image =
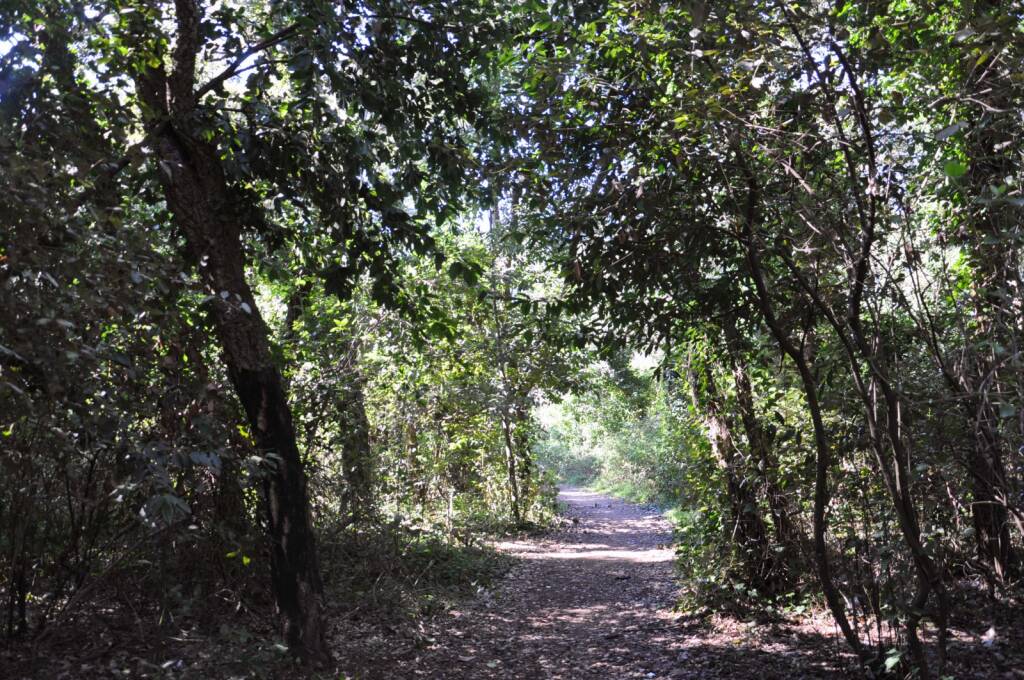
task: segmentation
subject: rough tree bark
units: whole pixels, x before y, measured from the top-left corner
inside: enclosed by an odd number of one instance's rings
[[[137,78],[137,85],[146,113],[167,204],[197,264],[200,276],[212,296],[209,307],[229,377],[245,411],[256,447],[268,458],[263,490],[271,538],[271,577],[277,604],[283,620],[284,639],[293,652],[309,662],[319,663],[329,659],[321,613],[322,586],[310,516],[305,476],[282,375],[272,359],[268,331],[245,277],[245,264],[238,207],[227,183],[216,146],[202,139],[192,122],[195,109],[195,61],[200,48],[198,26],[202,14],[194,0],[176,1],[177,33],[171,74],[152,67]]]

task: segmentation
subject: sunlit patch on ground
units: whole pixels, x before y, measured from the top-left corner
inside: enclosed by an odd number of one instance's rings
[[[658,513],[599,494],[568,488],[559,495],[574,523],[570,529],[552,534],[503,541],[496,547],[521,561],[494,591],[484,591],[474,601],[435,619],[407,644],[382,638],[369,678],[549,679],[688,680],[711,678],[841,678],[843,661],[827,626],[764,627],[686,616],[676,610],[678,591],[671,544],[671,525]]]
[[[600,549],[596,546],[591,550],[582,550],[529,553],[524,553],[523,557],[529,559],[552,560],[597,560],[611,562],[636,563],[666,562],[673,560],[673,551],[664,549],[642,550],[610,550]]]

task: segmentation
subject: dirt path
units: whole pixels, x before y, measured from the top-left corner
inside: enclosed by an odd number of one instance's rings
[[[823,639],[803,640],[800,630],[751,631],[748,626],[733,630],[702,621],[686,620],[673,610],[676,601],[670,524],[658,513],[590,491],[566,488],[559,494],[574,519],[573,528],[534,539],[502,543],[500,547],[521,561],[493,591],[426,624],[423,634],[428,644],[404,653],[379,655],[373,669],[355,677],[376,678],[515,678],[588,679],[791,678],[836,677],[819,657],[828,656],[831,645]],[[806,656],[808,644],[815,659]]]
[[[672,645],[674,591],[670,526],[656,513],[645,512],[635,506],[586,491],[565,488],[559,496],[579,523],[574,530],[524,542],[506,543],[501,547],[524,560],[492,597],[466,611],[453,613],[448,677],[585,678],[662,678],[679,653]]]

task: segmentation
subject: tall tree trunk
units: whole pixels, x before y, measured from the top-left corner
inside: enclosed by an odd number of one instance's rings
[[[971,506],[972,522],[974,528],[978,556],[990,571],[990,580],[1003,584],[1015,569],[1015,555],[1011,540],[1009,518],[1007,510],[1007,479],[1000,446],[997,441],[993,441],[988,427],[979,423],[980,418],[971,418],[976,443],[968,459],[970,479],[973,497]]]
[[[502,411],[501,424],[505,447],[506,465],[510,495],[510,507],[513,519],[516,525],[520,525],[522,521],[520,493],[517,465],[515,439],[513,429],[514,425],[510,411],[506,406]]]
[[[174,72],[169,76],[160,69],[150,69],[137,80],[140,97],[146,106],[165,198],[196,262],[202,280],[211,294],[210,310],[230,380],[245,411],[254,443],[267,459],[263,488],[271,541],[271,577],[277,605],[282,616],[284,640],[296,655],[316,664],[329,659],[321,613],[322,588],[307,495],[306,480],[282,375],[272,359],[268,331],[246,279],[239,213],[222,168],[218,150],[188,124],[194,111],[194,75],[200,13],[193,0],[181,0],[176,4],[178,27]]]
[[[184,140],[176,130],[170,130],[159,139],[158,154],[171,171],[164,181],[166,199],[192,250],[203,279],[212,294],[212,314],[228,373],[248,418],[252,435],[259,450],[271,460],[264,482],[264,493],[271,534],[271,572],[277,603],[284,618],[284,637],[288,645],[305,657],[318,660],[327,656],[319,602],[322,590],[307,497],[306,480],[281,374],[271,358],[268,330],[244,276],[244,261],[238,225],[232,217],[234,211],[214,148],[192,140]]]
[[[1018,125],[1006,116],[992,115],[997,111],[1013,111],[1017,106],[1010,62],[1003,58],[1005,64],[971,65],[965,77],[965,91],[977,108],[967,120],[976,120],[968,136],[970,167],[966,180],[977,202],[971,222],[957,232],[973,270],[976,337],[966,339],[964,360],[957,370],[961,391],[966,393],[975,448],[967,458],[973,501],[971,508],[978,556],[987,566],[991,580],[1003,584],[1015,568],[1007,505],[1011,495],[1004,459],[1006,444],[1001,433],[999,407],[989,395],[1013,395],[1021,385],[1014,385],[1005,364],[1020,348],[1021,324],[1019,310],[1024,283],[1021,272],[1018,242],[1013,235],[1019,228],[1019,209],[1005,203],[984,204],[992,189],[1017,172],[1017,163],[1010,152],[999,149],[1017,134]],[[992,0],[982,0],[971,6],[972,21],[983,22],[1006,11],[1001,3]],[[992,48],[994,54],[1005,54],[1011,34],[993,32],[996,42]]]
[[[877,665],[851,625],[842,596],[834,583],[825,535],[827,527],[826,510],[830,500],[829,471],[831,464],[831,446],[821,410],[817,383],[807,356],[793,341],[776,316],[761,259],[762,245],[755,231],[759,194],[753,174],[745,167],[749,186],[739,222],[738,241],[744,249],[749,275],[754,285],[755,298],[764,321],[783,354],[793,361],[798,371],[807,407],[812,420],[816,453],[813,507],[813,552],[819,584],[831,613],[844,638],[863,665]]]
[[[513,388],[508,371],[510,358],[505,336],[505,326],[496,295],[491,297],[491,304],[494,327],[494,350],[500,376],[500,424],[504,441],[506,472],[508,480],[511,514],[516,525],[521,524],[521,503],[514,430],[515,422],[513,415]],[[489,213],[491,235],[497,235],[500,222],[499,187],[494,186],[491,195],[492,203]],[[510,296],[509,284],[503,275],[493,275],[491,285],[495,291],[500,290],[507,300]]]
[[[214,147],[187,138],[172,127],[158,139],[158,155],[168,172],[163,173],[166,200],[200,268],[200,273],[212,296],[211,311],[228,374],[248,418],[253,439],[259,449],[269,460],[263,486],[271,536],[271,574],[278,606],[284,618],[284,638],[289,646],[311,661],[328,657],[320,612],[321,583],[309,511],[305,477],[282,377],[272,360],[268,330],[244,275],[245,265],[240,236],[240,226],[233,217],[234,211]]]

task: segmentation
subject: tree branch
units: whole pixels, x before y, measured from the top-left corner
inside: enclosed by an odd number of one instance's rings
[[[299,23],[293,23],[247,49],[237,56],[229,66],[195,91],[194,100],[197,104],[202,97],[217,88],[239,72],[244,62],[251,57],[284,41],[299,32],[300,27]]]

